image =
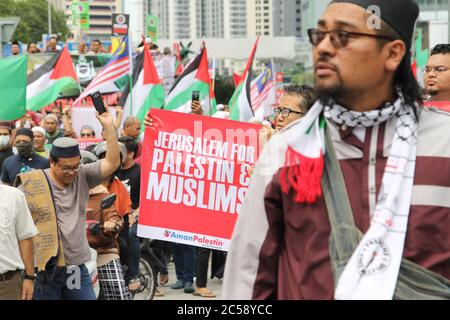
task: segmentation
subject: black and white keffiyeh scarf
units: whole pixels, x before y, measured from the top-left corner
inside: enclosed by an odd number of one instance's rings
[[[325,142],[324,136],[325,122],[324,117],[337,124],[348,128],[371,127],[382,123],[394,117],[396,118],[396,129],[387,163],[385,168],[381,187],[371,225],[349,261],[340,278],[335,293],[335,299],[392,299],[396,284],[403,252],[411,201],[417,150],[417,122],[413,106],[407,105],[399,92],[399,98],[393,103],[386,103],[382,108],[367,112],[358,112],[350,111],[334,103],[325,106],[318,102],[314,105],[298,125],[296,133],[289,139],[285,165],[279,178],[282,188],[286,194],[292,187],[296,193],[295,201],[303,203],[314,204],[322,194],[320,183],[324,166]]]

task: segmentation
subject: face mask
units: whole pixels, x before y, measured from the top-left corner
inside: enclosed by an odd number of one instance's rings
[[[0,136],[0,148],[3,148],[9,145],[10,139],[10,137],[8,136]]]
[[[33,152],[33,143],[31,142],[23,142],[16,145],[19,155],[24,158],[28,158],[32,156]]]

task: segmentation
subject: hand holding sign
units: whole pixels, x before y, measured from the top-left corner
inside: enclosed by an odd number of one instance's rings
[[[141,179],[142,183],[141,212],[138,230],[138,236],[222,250],[227,250],[236,219],[246,195],[250,181],[249,170],[256,162],[258,155],[258,134],[261,126],[244,123],[179,113],[152,108],[151,113],[143,119],[146,126],[143,154]]]
[[[153,126],[153,121],[154,121],[149,112],[144,118],[144,126],[152,128]]]

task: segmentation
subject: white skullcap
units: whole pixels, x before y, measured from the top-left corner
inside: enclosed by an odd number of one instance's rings
[[[43,135],[45,138],[46,134],[46,130],[43,128],[39,126],[36,126],[31,129],[33,132],[34,133],[39,133]]]

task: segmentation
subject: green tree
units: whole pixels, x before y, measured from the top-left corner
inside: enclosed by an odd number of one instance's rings
[[[304,68],[303,64],[297,63],[296,66],[288,70],[285,74],[285,79],[289,82],[294,84],[301,85],[305,84],[312,85],[314,81],[314,76],[312,72],[307,72]]]
[[[42,39],[42,34],[48,34],[48,23],[47,0],[19,0],[15,1],[9,0],[0,0],[0,16],[19,16],[21,20],[13,36],[13,40],[20,41],[24,43],[37,42]],[[60,40],[64,41],[70,32],[67,26],[65,13],[57,11],[52,6],[51,10],[52,20],[52,33],[58,34]]]
[[[1,17],[12,16],[15,11],[15,4],[14,0],[1,0],[0,3],[0,15]]]
[[[313,85],[314,81],[314,74],[312,73],[305,72],[301,72],[294,75],[293,76],[291,80],[292,83],[294,84],[301,85],[305,84],[309,85]]]

